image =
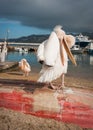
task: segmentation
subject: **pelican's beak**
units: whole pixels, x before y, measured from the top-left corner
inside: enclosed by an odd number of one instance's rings
[[[66,51],[70,59],[75,66],[77,66],[76,60],[75,59],[69,47],[68,46],[67,42],[66,41],[65,36],[63,39],[64,43],[65,44],[63,44]]]

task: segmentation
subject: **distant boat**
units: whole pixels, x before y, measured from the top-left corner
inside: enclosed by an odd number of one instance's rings
[[[83,53],[82,49],[79,45],[75,45],[71,48],[71,52],[74,53]]]
[[[21,53],[28,53],[28,49],[27,48],[15,47],[15,51],[17,51]]]
[[[78,45],[82,48],[84,48],[92,41],[90,40],[89,40],[88,36],[85,36],[80,33],[77,37],[76,35],[76,45]]]

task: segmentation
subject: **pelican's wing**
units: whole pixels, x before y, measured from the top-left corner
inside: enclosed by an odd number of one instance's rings
[[[75,66],[77,66],[76,60],[75,59],[69,48],[67,43],[65,39],[66,38],[63,38],[64,42],[64,44],[63,44],[66,51],[70,59]]]
[[[37,50],[37,58],[38,62],[43,61],[44,61],[44,44],[47,42],[45,41],[43,42],[39,45],[39,46]]]

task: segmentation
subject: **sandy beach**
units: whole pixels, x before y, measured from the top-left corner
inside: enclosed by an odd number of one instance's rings
[[[82,128],[76,125],[72,124],[68,124],[64,123],[51,119],[47,119],[36,117],[29,115],[28,115],[18,112],[11,110],[6,109],[4,108],[0,108],[0,130],[86,130],[91,130],[93,129],[83,128]],[[92,77],[90,78],[84,75],[82,78],[82,74],[79,76],[75,77],[73,73],[71,76],[71,72],[70,74],[69,70],[65,77],[65,86],[68,87],[75,87],[85,89],[91,89],[92,92],[93,90],[93,82]],[[32,81],[36,81],[36,83],[39,77],[39,74],[40,70],[38,69],[33,69],[28,77],[24,77],[22,72],[20,71],[18,67],[17,68],[10,71],[5,72],[1,73],[0,74],[0,79],[18,79]],[[59,85],[61,84],[61,80],[59,77],[58,79],[54,81],[53,80],[54,84]]]

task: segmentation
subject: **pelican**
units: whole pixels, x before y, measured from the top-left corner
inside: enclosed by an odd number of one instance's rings
[[[1,62],[5,62],[5,60],[7,53],[7,45],[6,40],[5,42],[1,44],[0,53],[0,60]]]
[[[50,35],[48,39],[39,45],[38,49],[37,50],[37,58],[38,62],[42,63],[43,64],[40,73],[41,74],[38,80],[38,82],[42,82],[49,83],[51,85],[52,89],[58,89],[62,88],[63,89],[65,87],[64,82],[64,76],[67,72],[68,64],[68,56],[72,62],[72,63],[76,65],[76,62],[70,50],[71,47],[75,44],[75,40],[74,36],[70,35],[66,35],[65,31],[63,30],[61,25],[57,25],[53,30]],[[52,83],[52,81],[58,78],[61,77],[62,80],[61,85],[60,87],[56,86],[55,87]]]
[[[28,76],[31,70],[31,66],[29,64],[26,59],[23,59],[19,62],[19,66],[21,70],[24,74],[24,76]]]

